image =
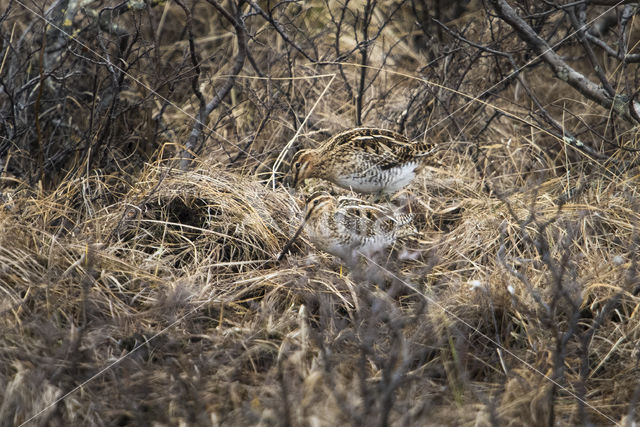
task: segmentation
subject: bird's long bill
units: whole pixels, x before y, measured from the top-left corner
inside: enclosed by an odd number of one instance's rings
[[[292,186],[294,189],[298,187],[299,181],[299,175],[300,171],[298,170],[296,170],[294,174],[293,174],[291,178],[291,182]]]
[[[288,251],[302,231],[304,226],[306,222],[306,217],[305,219],[300,226],[293,236],[285,245],[282,250],[277,259],[277,261],[281,261],[282,259]]]

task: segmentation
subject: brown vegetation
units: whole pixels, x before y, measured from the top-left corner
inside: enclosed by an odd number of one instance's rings
[[[640,33],[634,6],[611,2],[445,1],[440,0],[267,2],[237,0],[95,3],[0,0],[0,425],[223,425],[426,425],[526,425],[630,423],[640,417],[638,227],[640,219],[636,106]],[[414,140],[429,139],[441,145],[434,160],[400,196],[415,215],[419,233],[365,271],[343,269],[337,259],[317,251],[302,239],[281,263],[274,260],[299,223],[304,198],[287,184],[288,160],[299,147],[314,146],[332,133],[357,125],[390,128]]]

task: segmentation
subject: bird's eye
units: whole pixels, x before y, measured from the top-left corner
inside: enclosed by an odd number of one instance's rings
[[[314,206],[318,205],[319,201],[317,198],[316,200],[314,200],[313,204]]]
[[[298,161],[294,163],[294,168],[296,168],[296,169],[300,167],[301,165],[302,164]]]

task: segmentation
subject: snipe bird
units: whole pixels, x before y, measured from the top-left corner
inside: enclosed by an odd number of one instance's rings
[[[294,156],[291,163],[291,170],[294,188],[308,178],[321,178],[332,182],[341,187],[362,193],[391,194],[403,188],[413,180],[424,162],[424,158],[435,151],[434,147],[427,143],[412,143],[405,137],[390,130],[370,128],[355,128],[340,133],[328,139],[317,148],[300,150]]]
[[[339,257],[345,262],[350,263],[357,259],[359,255],[370,256],[391,246],[398,238],[414,234],[416,230],[411,223],[413,215],[405,214],[398,214],[383,206],[371,205],[359,199],[346,197],[337,199],[324,190],[313,194],[307,199],[303,222],[294,235],[287,243],[278,258],[280,261],[304,228],[310,240],[317,248]]]

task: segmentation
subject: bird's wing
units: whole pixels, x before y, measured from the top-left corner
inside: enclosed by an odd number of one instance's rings
[[[363,238],[367,238],[381,231],[388,232],[412,221],[412,216],[405,214],[396,215],[391,209],[382,206],[369,204],[359,199],[345,197],[341,197],[338,201],[338,211],[344,219],[344,225],[354,234]]]
[[[374,140],[386,140],[394,142],[401,145],[403,144],[412,145],[405,136],[386,129],[368,128],[356,128],[344,131],[331,137],[325,144],[335,148],[339,146],[347,144],[348,145],[353,141],[357,143],[361,142],[367,145]]]
[[[417,143],[411,142],[404,136],[390,130],[369,128],[356,128],[338,134],[325,143],[323,151],[332,153],[338,156],[349,156],[356,152],[366,160],[376,163],[382,170],[390,169],[432,153],[435,148],[429,143],[423,142]]]

